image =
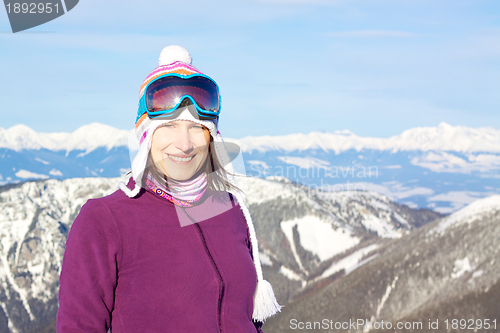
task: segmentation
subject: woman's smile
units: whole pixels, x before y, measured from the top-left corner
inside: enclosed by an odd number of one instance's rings
[[[171,159],[177,162],[188,162],[192,160],[196,155],[197,154],[186,157],[175,156],[173,155],[167,154]]]

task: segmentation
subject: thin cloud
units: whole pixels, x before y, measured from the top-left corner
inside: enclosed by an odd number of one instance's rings
[[[395,38],[393,37],[400,38],[411,38],[421,36],[418,34],[402,31],[380,30],[361,30],[357,31],[334,32],[327,34],[332,37],[351,38],[384,38],[388,37]]]

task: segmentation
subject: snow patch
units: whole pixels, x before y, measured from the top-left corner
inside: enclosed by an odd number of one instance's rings
[[[351,235],[350,231],[340,228],[334,229],[331,223],[322,220],[316,216],[310,215],[300,218],[281,222],[281,227],[287,238],[290,244],[294,244],[293,237],[293,229],[296,225],[299,235],[301,244],[303,248],[317,255],[320,260],[324,261],[358,244],[360,239]]]
[[[351,273],[351,272],[364,265],[370,261],[378,257],[378,254],[373,254],[375,255],[371,256],[370,257],[358,262],[358,263],[345,269],[345,274],[347,275]]]
[[[455,260],[454,267],[453,271],[450,278],[454,279],[458,278],[467,272],[472,272],[474,269],[471,265],[467,256],[465,258],[461,260],[459,259]]]
[[[271,260],[269,256],[267,254],[260,252],[259,254],[260,260],[263,265],[271,266],[273,265]]]
[[[479,271],[475,271],[472,275],[472,279],[482,276],[484,272],[483,270],[477,270]]]
[[[290,269],[282,265],[280,268],[279,273],[280,273],[285,276],[289,279],[292,280],[299,281],[303,282],[304,280],[300,276]]]
[[[385,238],[400,238],[401,234],[399,231],[395,230],[393,226],[386,221],[379,218],[373,215],[370,215],[365,217],[361,223],[367,229],[374,232],[379,236]]]
[[[394,216],[399,223],[406,226],[410,227],[410,226],[407,220],[402,217],[401,215],[396,212],[394,212]]]
[[[7,256],[1,255],[0,261],[3,265],[3,269],[5,278],[9,281],[11,287],[19,296],[23,305],[29,316],[32,322],[35,318],[31,310],[28,300],[28,294],[26,289],[19,287],[17,283],[15,278],[11,272],[10,267],[8,267],[8,263]]]
[[[15,327],[13,324],[12,320],[10,319],[9,314],[7,310],[6,304],[2,302],[1,301],[0,305],[7,319],[8,325],[8,327],[11,333],[19,333],[19,332]]]
[[[396,276],[391,284],[387,286],[386,291],[382,298],[381,299],[376,311],[376,318],[379,318],[381,311],[383,308],[391,292],[395,287],[396,282],[397,282],[399,277],[397,276]]]
[[[382,310],[393,289],[394,289],[397,281],[398,281],[399,277],[397,275],[393,280],[391,284],[387,286],[386,291],[382,297],[377,307],[377,309],[375,315],[371,315],[370,321],[373,325],[376,321],[378,317],[379,318]],[[370,330],[368,325],[365,325],[363,332],[364,333],[368,333]]]
[[[315,281],[321,279],[325,278],[334,274],[338,272],[343,269],[347,272],[351,272],[355,269],[361,266],[361,262],[360,261],[364,256],[373,251],[380,246],[376,244],[374,244],[358,250],[346,257],[334,263],[326,270],[325,270],[321,276],[315,279]],[[373,257],[367,258],[370,260],[364,260],[363,264],[369,261],[375,257],[374,255]]]
[[[307,271],[304,268],[301,261],[296,249],[295,243],[293,237],[293,224],[281,222],[280,226],[288,241],[292,251],[294,258],[302,272],[306,273],[307,275]]]
[[[385,203],[379,201],[374,198],[371,200],[370,201],[370,205],[372,205],[372,206],[380,209],[386,211],[391,211],[392,209]]]

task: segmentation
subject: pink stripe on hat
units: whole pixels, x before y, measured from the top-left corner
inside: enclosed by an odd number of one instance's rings
[[[142,134],[139,144],[142,144],[148,133],[148,130],[147,130]]]

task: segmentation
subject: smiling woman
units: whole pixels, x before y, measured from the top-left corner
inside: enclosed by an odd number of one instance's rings
[[[118,191],[106,197],[87,201],[74,222],[68,237],[60,279],[59,304],[57,327],[58,333],[73,332],[204,332],[260,332],[264,321],[282,308],[276,301],[271,285],[263,279],[255,231],[250,214],[241,193],[234,184],[234,171],[223,141],[217,128],[220,111],[219,89],[215,82],[192,66],[190,54],[180,46],[169,46],[161,52],[159,66],[146,78],[141,88],[135,132],[141,146],[132,164],[132,176],[127,184],[121,183]]]

